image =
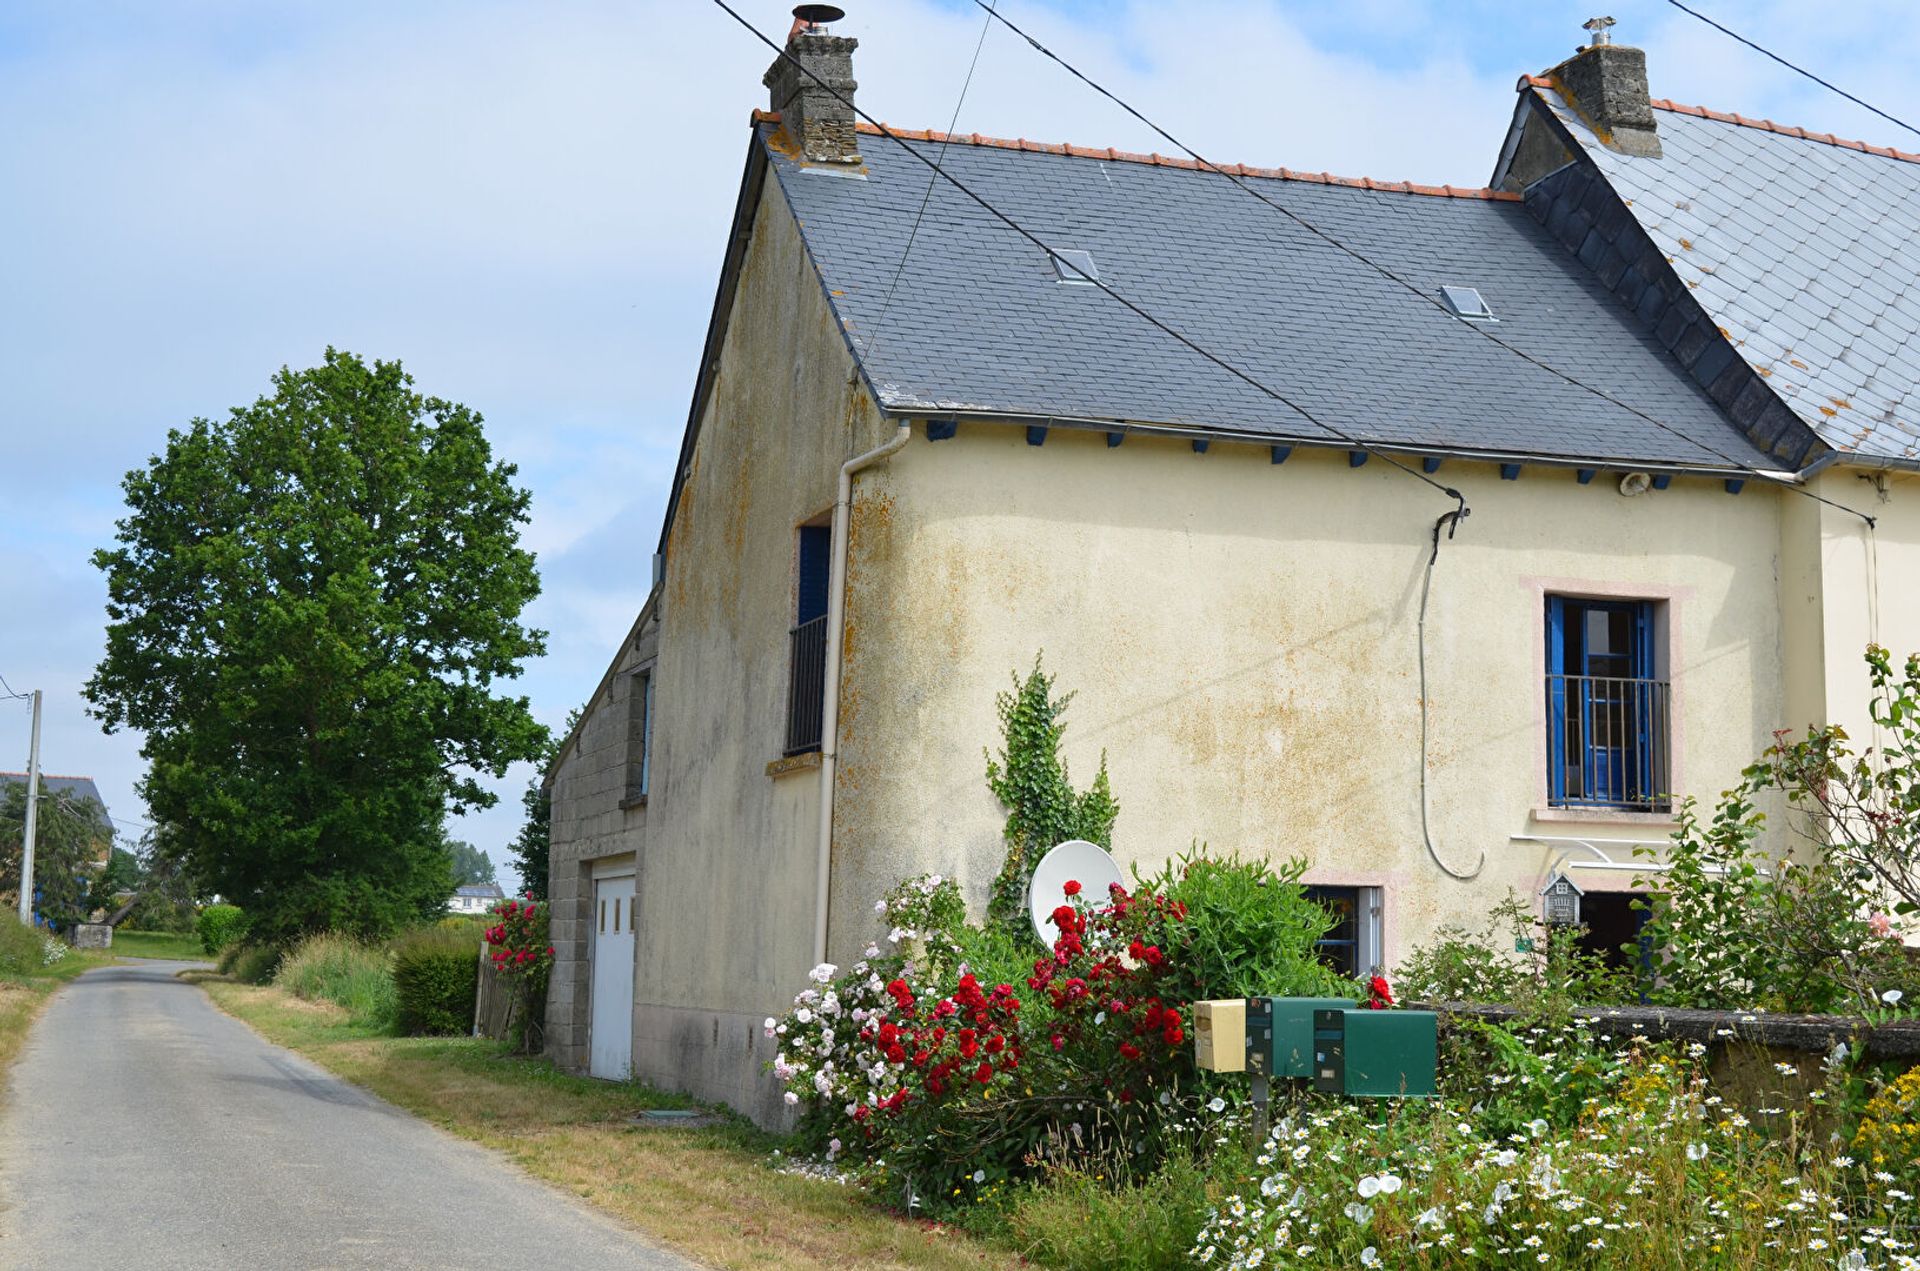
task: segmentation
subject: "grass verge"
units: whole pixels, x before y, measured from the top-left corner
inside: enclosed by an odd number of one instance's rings
[[[737,1119],[697,1128],[635,1127],[631,1120],[640,1110],[689,1107],[689,1101],[636,1084],[614,1084],[565,1075],[545,1062],[508,1057],[499,1043],[465,1038],[400,1038],[378,1035],[330,1003],[306,1001],[277,988],[242,985],[208,973],[188,971],[181,977],[201,984],[217,1004],[278,1045],[297,1051],[351,1082],[455,1134],[503,1152],[533,1176],[557,1185],[695,1259],[720,1267],[961,1269],[1021,1265],[1014,1253],[945,1226],[896,1218],[875,1206],[862,1190],[781,1172],[768,1165],[780,1141]]]
[[[197,935],[185,933],[146,932],[115,929],[111,952],[119,957],[193,961],[210,961]]]

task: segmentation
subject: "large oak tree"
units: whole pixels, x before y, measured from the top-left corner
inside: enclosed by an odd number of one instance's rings
[[[543,648],[544,634],[519,622],[539,588],[532,555],[518,545],[530,502],[511,465],[494,462],[476,412],[418,393],[400,365],[328,350],[323,366],[277,374],[273,393],[217,422],[200,419],[170,433],[164,452],[124,480],[129,514],[118,523],[117,546],[95,554],[109,584],[107,652],[85,691],[105,729],[143,729],[149,770],[142,793],[202,882],[251,913],[253,935],[273,941],[324,928],[375,936],[442,911],[453,881],[439,829],[448,810],[492,803],[476,777],[541,753],[546,736],[521,698],[497,691]]]

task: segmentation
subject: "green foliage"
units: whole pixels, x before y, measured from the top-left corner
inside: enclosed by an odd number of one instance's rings
[[[1475,931],[1454,924],[1441,927],[1432,941],[1413,952],[1394,974],[1395,985],[1403,1001],[1492,1003],[1517,1006],[1526,1018],[1565,1019],[1573,1006],[1625,1003],[1634,1000],[1637,990],[1632,972],[1610,965],[1603,955],[1581,948],[1578,929],[1552,929],[1539,920],[1525,900],[1511,891],[1489,911],[1486,923]]]
[[[196,920],[195,929],[201,940],[204,951],[210,956],[221,955],[244,936],[248,929],[247,915],[240,907],[222,903],[208,905],[201,910]]]
[[[1084,839],[1108,848],[1120,807],[1111,792],[1104,753],[1092,787],[1076,793],[1058,749],[1066,726],[1060,720],[1074,695],[1053,696],[1054,677],[1044,673],[1038,656],[1027,677],[1014,676],[1014,691],[997,695],[996,703],[1003,732],[1003,749],[997,760],[988,754],[987,779],[991,790],[1009,810],[1004,835],[1007,850],[1003,867],[993,883],[988,912],[989,921],[1025,930],[1025,889],[1033,867],[1045,850],[1068,839]]]
[[[397,1028],[404,1035],[469,1034],[473,1027],[481,937],[478,925],[464,921],[457,926],[445,924],[410,933],[396,940],[393,953],[393,983],[398,997]]]
[[[93,877],[90,887],[89,909],[112,909],[116,898],[120,893],[132,891],[140,882],[141,870],[135,854],[116,845],[110,851],[106,865]]]
[[[522,827],[508,848],[521,880],[520,893],[538,901],[545,901],[548,897],[551,806],[551,792],[546,783],[546,777],[561,749],[581,718],[582,709],[576,708],[569,712],[565,726],[554,735],[536,761],[536,770],[522,796],[524,819]]]
[[[85,919],[97,902],[94,897],[95,866],[108,853],[113,835],[104,810],[95,799],[75,800],[42,785],[37,819],[34,874],[35,888],[41,894],[34,912],[63,928]],[[18,903],[27,799],[26,782],[12,782],[0,788],[0,894],[11,909]]]
[[[1266,861],[1207,856],[1200,847],[1169,862],[1158,875],[1142,876],[1135,870],[1136,891],[1160,893],[1181,906],[1185,914],[1178,922],[1162,921],[1157,936],[1171,959],[1171,996],[1186,1001],[1266,995],[1339,996],[1355,994],[1356,987],[1317,960],[1317,943],[1334,922],[1325,908],[1307,897],[1299,880],[1307,865],[1302,859],[1285,862],[1276,869]]]
[[[443,842],[451,860],[452,881],[455,886],[487,884],[496,882],[494,865],[486,853],[469,843],[445,837],[443,829]]]
[[[219,957],[216,967],[219,973],[248,984],[266,984],[272,980],[282,958],[282,951],[274,946],[241,941],[228,946]]]
[[[181,903],[165,892],[157,890],[141,895],[120,925],[119,929],[182,935],[191,935],[197,932],[198,911],[189,903]]]
[[[396,1012],[396,971],[393,957],[384,949],[371,947],[346,936],[322,933],[306,937],[289,951],[272,976],[275,984],[305,999],[333,1003],[347,1010],[355,1024],[385,1031],[393,1025]]]
[[[140,729],[150,769],[142,793],[204,885],[248,909],[257,938],[280,943],[320,929],[377,937],[441,911],[453,884],[437,831],[447,810],[491,803],[476,777],[539,754],[545,736],[520,699],[495,691],[543,648],[543,634],[518,622],[538,588],[533,559],[517,542],[529,505],[510,465],[493,462],[477,413],[416,392],[401,366],[328,350],[323,366],[277,374],[273,394],[216,422],[200,419],[170,433],[165,451],[124,480],[128,514],[118,523],[117,546],[94,555],[109,584],[107,651],[84,692],[106,729]]]
[[[1223,1189],[1214,1179],[1237,1181],[1233,1175],[1248,1164],[1238,1152],[1221,1152],[1217,1159],[1204,1161],[1182,1148],[1144,1178],[1133,1179],[1124,1158],[1100,1164],[1082,1159],[1055,1169],[1037,1186],[1015,1196],[1006,1220],[1024,1255],[1038,1264],[1068,1271],[1156,1271],[1182,1265]]]
[[[31,927],[19,921],[14,913],[0,913],[0,975],[23,976],[37,971],[49,963],[48,942],[55,939],[42,928]]]

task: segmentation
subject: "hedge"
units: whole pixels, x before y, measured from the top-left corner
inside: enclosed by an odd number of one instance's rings
[[[403,1035],[469,1034],[472,1030],[478,981],[479,940],[472,925],[463,923],[460,929],[431,928],[411,933],[395,942],[393,968],[397,1001],[396,1024]]]

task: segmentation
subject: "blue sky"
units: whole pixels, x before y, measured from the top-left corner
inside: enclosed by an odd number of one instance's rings
[[[592,688],[642,597],[754,108],[769,55],[705,0],[326,0],[9,0],[0,7],[0,239],[12,247],[0,284],[0,557],[6,564],[0,671],[14,687],[46,689],[45,767],[96,776],[116,818],[140,821],[138,738],[102,735],[76,695],[101,650],[104,590],[87,554],[111,538],[120,476],[163,444],[166,429],[253,400],[279,365],[311,366],[328,344],[406,363],[424,389],[483,411],[499,455],[521,466],[546,588],[533,613],[551,648],[522,681],[540,718],[555,726]],[[1514,80],[1571,54],[1594,7],[1544,0],[1203,0],[1155,5],[1001,0],[1005,11],[1216,159],[1474,186],[1485,182],[1510,113]],[[1657,0],[1610,0],[1620,40],[1647,47],[1655,94],[1920,150],[1915,138],[1796,78]],[[1699,0],[1696,5],[1903,116],[1920,121],[1920,7],[1907,0]],[[981,26],[980,10],[958,0],[846,0],[863,107],[903,127],[945,126]],[[961,130],[1145,150],[1167,148],[1002,30],[992,30],[960,118]],[[517,826],[524,767],[499,784],[503,803],[455,827],[498,859]],[[19,704],[0,702],[0,768],[24,767],[28,718]],[[741,0],[737,6],[770,34],[785,34],[787,5]]]

